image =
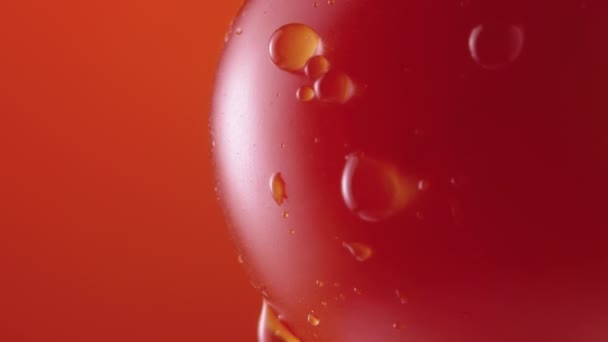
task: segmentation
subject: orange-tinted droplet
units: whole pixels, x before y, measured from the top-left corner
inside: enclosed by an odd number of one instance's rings
[[[300,339],[296,338],[283,322],[281,322],[276,313],[270,308],[266,302],[264,302],[262,308],[258,325],[258,342],[300,342]]]
[[[282,213],[282,217],[286,219],[289,218],[289,212],[287,211],[285,211]]]
[[[351,243],[343,242],[342,244],[344,248],[345,248],[354,256],[356,260],[363,262],[369,260],[373,255],[373,249],[368,246],[364,244],[360,243]]]
[[[270,57],[274,64],[284,70],[293,72],[298,71],[303,69],[310,58],[319,52],[320,42],[320,36],[311,28],[305,24],[295,23],[284,25],[276,31],[275,31],[270,40],[269,49]]]
[[[345,73],[337,71],[330,71],[315,82],[315,92],[317,96],[321,101],[326,102],[341,104],[348,102],[353,96],[355,92],[355,87],[351,78]]]
[[[311,79],[316,80],[320,78],[324,75],[328,73],[330,69],[330,64],[327,58],[323,56],[319,55],[320,56],[315,56],[310,59],[306,65],[305,70],[306,75]]]
[[[270,180],[270,188],[273,198],[278,205],[282,205],[287,198],[286,188],[286,184],[281,174],[282,173],[275,173]]]
[[[244,263],[244,259],[242,255],[240,253],[237,257],[237,261],[239,264],[243,264]]]
[[[320,319],[312,312],[308,314],[307,319],[308,323],[311,325],[316,327],[317,326],[320,324]]]
[[[377,222],[390,217],[402,210],[411,201],[416,190],[416,184],[406,180],[392,164],[357,153],[347,155],[341,183],[342,196],[347,207],[362,219],[369,222]]]
[[[313,87],[309,86],[303,86],[298,89],[296,96],[300,102],[308,102],[312,101],[315,97],[315,92]]]

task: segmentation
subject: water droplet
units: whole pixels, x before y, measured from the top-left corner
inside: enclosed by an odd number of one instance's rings
[[[321,288],[325,286],[325,282],[321,280],[316,280],[315,283],[319,288]]]
[[[243,32],[242,28],[236,28],[235,33],[237,36],[240,36]]]
[[[272,310],[266,302],[264,302],[262,308],[258,324],[258,342],[300,342],[300,339],[294,336],[292,332],[288,328],[279,318],[277,314]]]
[[[320,56],[315,56],[310,59],[306,65],[305,70],[306,75],[311,79],[316,80],[320,78],[324,75],[328,73],[330,69],[330,64],[326,57],[318,55]]]
[[[355,92],[355,87],[353,82],[347,74],[337,71],[330,71],[315,82],[315,92],[317,96],[321,101],[340,104],[343,104],[349,101],[353,96]]]
[[[319,8],[319,3],[318,2],[314,2],[313,5],[313,7],[317,8],[318,6]]]
[[[323,306],[327,306],[328,305],[326,301],[321,301],[321,305]]]
[[[404,325],[400,322],[399,321],[395,321],[392,326],[393,326],[393,328],[400,331],[404,329]]]
[[[319,325],[320,323],[320,319],[312,312],[308,314],[307,319],[308,323],[313,326],[315,327]]]
[[[239,254],[237,257],[237,261],[239,264],[243,264],[244,262],[243,256]]]
[[[373,249],[368,246],[364,244],[360,243],[351,243],[343,242],[342,245],[345,248],[359,261],[363,262],[369,260],[373,255]]]
[[[473,60],[485,69],[498,69],[514,62],[518,59],[522,52],[524,44],[524,32],[521,27],[514,25],[504,25],[497,24],[493,25],[479,25],[472,30],[469,40],[469,48]]]
[[[321,139],[319,137],[315,137],[314,139],[314,143],[316,144],[320,143]]]
[[[282,213],[282,217],[286,219],[289,218],[289,212],[287,211],[285,211]]]
[[[336,0],[328,0],[328,4],[330,5],[334,5],[336,2]]]
[[[291,235],[295,235],[295,231],[296,233],[295,229],[290,229],[289,232]]]
[[[363,154],[355,153],[347,156],[341,182],[342,196],[347,207],[362,219],[369,222],[377,222],[390,217],[402,210],[411,200],[415,190],[415,185],[408,182],[403,178],[395,167],[388,163],[368,157]]]
[[[313,87],[307,85],[299,88],[296,94],[296,96],[300,102],[308,102],[312,101],[315,97],[315,91]]]
[[[270,180],[270,188],[273,198],[278,205],[282,205],[287,198],[286,189],[286,184],[281,174],[282,173],[275,173]]]
[[[401,292],[398,288],[395,292],[395,293],[401,304],[407,304],[408,302],[408,298],[403,294]]]
[[[362,290],[359,288],[355,287],[354,289],[353,287],[353,292],[358,295],[362,295]]]
[[[305,24],[293,23],[281,27],[272,35],[269,46],[270,57],[274,64],[284,70],[293,72],[298,71],[303,69],[310,58],[319,52],[320,42],[320,36],[311,28]]]
[[[429,189],[430,185],[430,183],[428,181],[424,180],[420,180],[418,183],[418,190],[421,191],[427,191]]]

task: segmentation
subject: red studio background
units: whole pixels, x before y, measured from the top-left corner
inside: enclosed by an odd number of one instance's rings
[[[256,320],[261,302],[240,268],[214,196],[209,154],[208,113],[214,72],[228,24],[243,0],[117,1],[23,0],[0,2],[0,341],[63,341],[255,341]]]

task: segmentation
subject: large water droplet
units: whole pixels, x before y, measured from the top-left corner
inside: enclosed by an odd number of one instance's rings
[[[364,244],[360,243],[350,242],[352,243],[343,242],[342,244],[344,248],[346,248],[357,260],[362,262],[370,259],[373,255],[373,249],[368,246]]]
[[[353,82],[347,74],[337,71],[330,71],[315,82],[315,92],[317,96],[321,101],[342,104],[348,102],[353,96],[355,92],[355,87]]]
[[[320,41],[319,35],[311,28],[305,24],[293,23],[281,27],[272,35],[269,46],[270,57],[274,64],[283,70],[295,72],[303,69],[311,57],[315,55],[319,51]]]
[[[495,69],[503,67],[514,62],[518,59],[522,52],[524,44],[524,31],[520,26],[512,25],[499,25],[501,24],[487,25],[483,24],[476,27],[472,30],[469,40],[469,47],[471,55],[474,61],[484,68],[489,69]]]
[[[347,207],[365,221],[374,222],[389,218],[404,208],[411,200],[416,190],[416,185],[406,181],[395,167],[388,163],[368,157],[363,154],[355,153],[347,156],[341,182],[342,195]]]
[[[258,324],[258,342],[300,342],[300,339],[294,336],[293,334],[278,317],[276,313],[270,308],[266,302],[264,302],[262,308]]]
[[[287,198],[286,188],[286,184],[281,174],[282,173],[275,173],[270,179],[270,188],[273,198],[278,205],[282,205]]]

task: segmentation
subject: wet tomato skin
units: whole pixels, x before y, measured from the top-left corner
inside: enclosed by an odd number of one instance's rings
[[[273,0],[246,2],[232,26],[217,76],[211,125],[220,198],[243,263],[267,304],[293,336],[302,341],[354,341],[509,342],[513,341],[596,342],[608,340],[608,217],[604,214],[608,189],[608,97],[604,94],[608,77],[608,8],[600,1],[399,1],[343,0],[329,1]]]

